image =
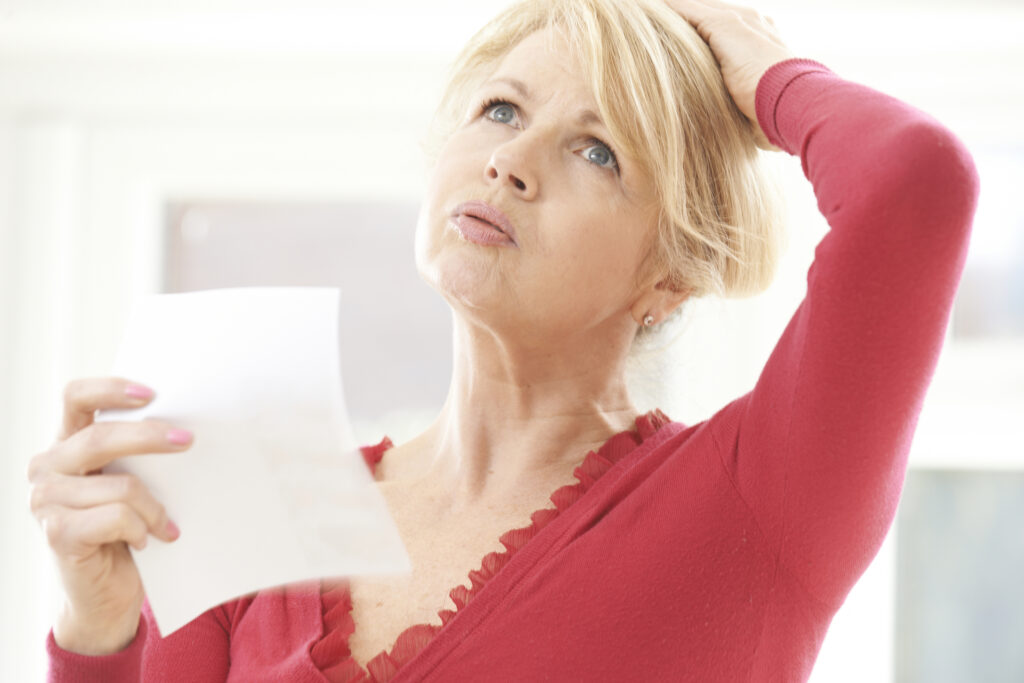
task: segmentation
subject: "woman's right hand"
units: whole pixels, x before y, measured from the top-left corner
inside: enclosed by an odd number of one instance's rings
[[[759,147],[768,150],[778,150],[769,141],[759,123],[756,110],[756,92],[760,80],[773,64],[797,57],[783,41],[771,18],[765,17],[752,8],[716,0],[666,0],[670,7],[691,23],[708,45],[719,64],[725,85],[738,108],[750,121]]]
[[[31,487],[30,507],[43,529],[56,560],[67,600],[54,626],[54,640],[65,650],[90,655],[110,654],[126,647],[136,634],[144,593],[137,569],[127,546],[144,549],[149,533],[169,543],[180,534],[162,506],[136,476],[125,473],[103,473],[102,468],[119,457],[139,454],[184,452],[192,443],[192,434],[161,421],[93,422],[96,410],[140,408],[152,400],[152,390],[116,377],[72,381],[65,389],[62,429],[54,446],[32,458],[27,471]]]

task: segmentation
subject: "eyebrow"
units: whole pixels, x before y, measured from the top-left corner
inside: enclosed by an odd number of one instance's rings
[[[533,99],[525,83],[517,79],[509,77],[497,77],[490,80],[486,85],[497,83],[503,83],[511,87],[525,100],[530,101]],[[603,122],[599,115],[592,110],[587,109],[580,112],[577,118],[577,123],[581,125],[596,124],[604,126]]]

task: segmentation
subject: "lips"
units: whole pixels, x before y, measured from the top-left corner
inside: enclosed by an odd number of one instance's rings
[[[451,214],[453,221],[463,236],[472,241],[493,245],[504,243],[510,243],[517,246],[514,229],[511,222],[503,212],[483,201],[474,200],[458,205]]]

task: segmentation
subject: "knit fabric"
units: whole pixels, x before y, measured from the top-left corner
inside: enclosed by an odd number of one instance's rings
[[[448,593],[456,609],[439,611],[441,625],[417,624],[405,629],[397,638],[391,650],[382,652],[369,661],[365,670],[352,657],[347,644],[355,626],[350,614],[352,606],[348,582],[322,582],[321,590],[324,618],[324,638],[314,645],[311,653],[314,663],[332,683],[381,683],[391,680],[399,669],[416,656],[449,621],[477,595],[486,585],[512,559],[513,555],[562,512],[582,497],[604,473],[670,420],[661,411],[653,411],[636,419],[635,430],[622,432],[609,439],[599,450],[589,452],[574,472],[577,483],[559,488],[550,497],[552,507],[535,511],[528,526],[507,532],[499,540],[506,550],[490,553],[483,558],[480,569],[468,572],[471,589],[459,584]],[[377,464],[391,443],[387,438],[380,445],[362,450],[367,462],[374,473]]]

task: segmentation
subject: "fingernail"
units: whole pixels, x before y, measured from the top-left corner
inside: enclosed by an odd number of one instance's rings
[[[178,526],[172,521],[168,520],[165,531],[172,541],[177,539],[180,535],[180,530]]]
[[[192,439],[192,433],[186,430],[174,428],[168,431],[166,436],[167,441],[176,445],[184,445],[190,443]]]
[[[143,400],[147,400],[153,397],[154,393],[151,389],[140,385],[132,384],[125,387],[125,393],[128,397]]]

